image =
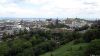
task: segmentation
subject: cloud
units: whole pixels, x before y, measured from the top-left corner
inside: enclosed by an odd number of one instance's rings
[[[100,7],[100,1],[98,0],[3,0],[1,1],[0,2],[0,15],[3,16],[8,16],[12,17],[13,16],[20,17],[24,17],[28,16],[33,17],[77,17],[75,16],[81,17],[85,17],[83,16],[88,17],[92,16],[95,17],[99,17]]]

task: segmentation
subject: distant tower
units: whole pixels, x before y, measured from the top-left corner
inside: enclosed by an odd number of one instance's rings
[[[57,18],[55,21],[55,25],[58,25],[59,21]]]
[[[23,25],[24,22],[23,19],[20,21],[20,25]]]

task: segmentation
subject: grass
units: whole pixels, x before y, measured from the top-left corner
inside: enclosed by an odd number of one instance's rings
[[[81,43],[74,45],[73,42],[69,42],[71,43],[68,43],[62,46],[54,51],[46,53],[42,55],[39,56],[85,56],[84,55],[84,53],[87,48],[88,44],[86,43]],[[51,54],[52,54],[53,55],[51,55]]]

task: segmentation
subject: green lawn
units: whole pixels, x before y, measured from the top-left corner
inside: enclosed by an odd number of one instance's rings
[[[82,43],[74,45],[73,44],[71,41],[70,43],[68,43],[55,50],[56,51],[46,53],[42,55],[39,56],[85,56],[83,55],[86,53],[84,53],[87,48],[88,44],[86,43]],[[52,55],[51,54],[52,52]]]

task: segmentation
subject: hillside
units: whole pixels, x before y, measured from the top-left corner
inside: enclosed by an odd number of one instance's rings
[[[69,42],[71,43],[68,43],[55,50],[56,51],[46,53],[40,56],[84,56],[85,52],[88,47],[88,43],[82,43],[74,45],[73,42]]]

